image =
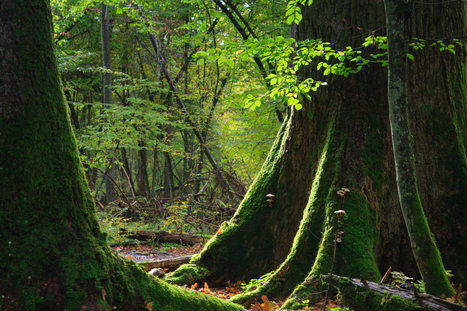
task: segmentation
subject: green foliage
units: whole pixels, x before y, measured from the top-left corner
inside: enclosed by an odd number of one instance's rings
[[[55,37],[57,41],[59,62],[66,96],[70,106],[82,162],[87,163],[91,187],[99,187],[103,176],[94,174],[95,167],[106,172],[112,159],[121,171],[125,166],[126,174],[117,175],[117,181],[128,196],[132,196],[127,179],[131,178],[138,193],[141,180],[134,176],[140,168],[140,152],[147,152],[146,175],[146,197],[153,196],[166,187],[163,153],[168,153],[174,165],[175,186],[183,187],[176,195],[188,194],[195,185],[193,178],[210,172],[200,151],[200,144],[191,132],[192,127],[206,135],[206,144],[219,165],[226,171],[234,172],[241,183],[250,183],[265,157],[279,125],[273,112],[278,103],[268,102],[268,106],[254,112],[245,110],[241,103],[247,94],[255,96],[263,91],[264,81],[251,64],[252,60],[248,53],[241,52],[231,55],[224,46],[236,42],[236,32],[213,3],[201,1],[159,1],[151,3],[140,1],[129,2],[116,0],[107,1],[110,21],[112,70],[101,67],[100,6],[92,1],[51,1],[54,17]],[[283,12],[263,1],[251,4],[244,14],[255,14],[255,19],[246,18],[250,23],[259,23],[254,27],[259,32],[286,33]],[[177,79],[177,95],[167,87],[167,82],[158,69],[148,33],[155,35],[164,47],[164,61],[173,79]],[[104,72],[112,73],[113,106],[101,105],[101,77]],[[185,102],[186,111],[181,111],[174,100],[177,96]],[[105,194],[100,187],[93,191],[97,200]],[[205,191],[220,192],[212,182]],[[227,82],[223,89],[219,86],[224,78]],[[228,135],[235,129],[238,134]],[[128,163],[124,162],[125,151]]]
[[[269,278],[273,275],[275,271],[272,271],[262,276],[258,279],[252,279],[247,283],[241,283],[241,287],[244,291],[245,292],[249,292],[255,290],[255,289],[263,284],[268,281]]]
[[[424,280],[418,280],[417,283],[413,283],[413,287],[414,285],[418,290],[418,291],[422,293],[426,293],[425,284],[423,281]]]
[[[161,226],[163,230],[172,231],[176,231],[182,234],[184,224],[186,223],[186,219],[189,215],[190,207],[187,202],[183,201],[181,202],[177,202],[173,204],[166,204],[166,208],[170,215],[165,219]]]
[[[105,212],[101,211],[97,213],[98,218],[100,227],[102,232],[106,233],[108,243],[121,243],[128,242],[128,239],[121,235],[120,229],[127,227],[129,219],[122,216],[122,212],[124,212],[128,208],[122,209],[117,208],[119,207],[115,207],[111,209],[118,212],[113,214],[110,212]]]

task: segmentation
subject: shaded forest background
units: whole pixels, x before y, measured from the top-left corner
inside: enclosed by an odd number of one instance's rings
[[[290,28],[285,19],[286,2],[279,2],[273,7],[269,1],[246,2],[242,4],[208,2],[160,1],[139,7],[128,1],[110,1],[106,5],[87,1],[51,1],[60,70],[82,161],[86,169],[87,178],[102,219],[107,219],[107,225],[120,223],[124,219],[140,219],[159,230],[200,232],[208,233],[217,228],[220,220],[230,218],[264,160],[281,123],[281,102],[270,100],[246,109],[244,99],[257,97],[269,87],[265,75],[274,71],[275,64],[269,63],[267,69],[246,51],[238,50],[233,55],[228,51],[251,38],[267,39],[287,35]],[[111,100],[104,98],[104,88],[111,89]],[[105,86],[105,76],[111,77]],[[208,158],[206,151],[212,155],[212,159]]]

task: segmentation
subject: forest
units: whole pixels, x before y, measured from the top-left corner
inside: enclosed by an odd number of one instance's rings
[[[467,232],[467,51],[466,2],[462,0],[172,0],[105,0],[0,0],[0,310],[159,310],[163,311],[234,310],[270,311],[279,310],[367,311],[374,310],[467,310]]]

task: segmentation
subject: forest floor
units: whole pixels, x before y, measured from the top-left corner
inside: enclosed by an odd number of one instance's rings
[[[197,243],[192,246],[187,245],[182,246],[174,243],[169,243],[165,244],[159,244],[149,245],[145,244],[125,245],[121,245],[113,246],[112,249],[120,255],[134,261],[139,264],[146,262],[153,262],[166,260],[178,257],[194,255],[199,253],[205,246],[201,243]],[[191,286],[184,285],[179,287],[189,290],[196,291],[215,296],[221,299],[229,300],[230,298],[243,292],[247,284],[246,280],[238,280],[236,283],[227,283],[225,288],[209,288],[208,283],[200,284],[195,284]],[[267,297],[263,296],[261,301],[256,302],[249,310],[254,311],[269,311],[278,310],[283,303],[279,301],[269,301]],[[340,308],[338,302],[328,299],[325,310],[349,310],[344,308]],[[307,307],[305,310],[323,310],[323,300],[312,306]]]
[[[152,245],[147,245],[143,244],[115,246],[111,248],[120,255],[132,260],[139,264],[143,262],[149,262],[165,260],[177,257],[193,255],[198,253],[202,250],[203,246],[201,243],[197,243],[192,246],[187,245],[183,246],[177,244],[171,243],[166,244]]]

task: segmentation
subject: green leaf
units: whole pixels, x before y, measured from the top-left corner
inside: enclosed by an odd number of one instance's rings
[[[295,109],[297,110],[301,110],[302,109],[302,105],[298,103],[298,104],[295,105]]]
[[[197,65],[202,66],[203,66],[204,62],[204,60],[205,59],[202,58],[198,59],[197,64]]]
[[[415,58],[412,54],[407,53],[407,58],[408,58],[413,61]]]
[[[287,104],[291,106],[296,104],[297,102],[298,104],[298,100],[293,97],[289,97],[287,101]]]

